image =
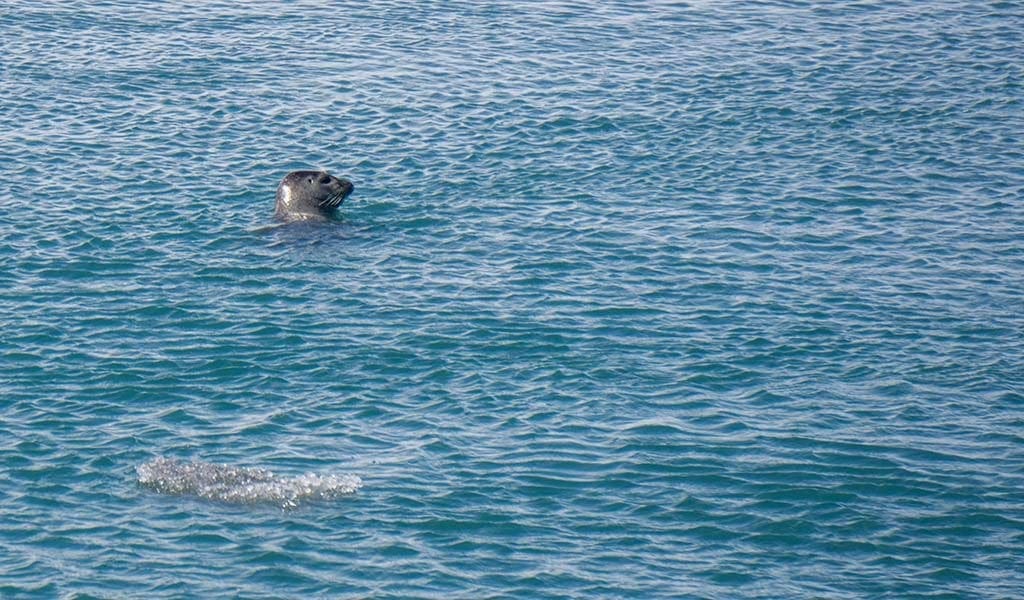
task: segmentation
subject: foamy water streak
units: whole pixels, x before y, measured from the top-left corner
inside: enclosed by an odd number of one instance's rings
[[[363,485],[359,477],[351,474],[321,475],[310,473],[294,477],[281,477],[266,469],[234,466],[197,461],[187,462],[163,457],[159,457],[140,465],[136,469],[139,483],[162,493],[193,495],[202,498],[234,503],[269,503],[278,504],[285,508],[293,508],[303,500],[314,499],[329,499],[353,493]]]

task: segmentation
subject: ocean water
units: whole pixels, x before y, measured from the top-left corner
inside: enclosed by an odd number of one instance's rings
[[[605,2],[137,3],[0,1],[0,598],[1021,598],[1024,593],[1024,9],[1018,2]],[[355,182],[356,190],[331,222],[274,225],[275,186],[288,170],[321,167]]]

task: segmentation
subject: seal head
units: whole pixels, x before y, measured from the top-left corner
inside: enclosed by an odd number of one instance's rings
[[[294,171],[285,176],[277,188],[275,207],[275,217],[282,220],[325,219],[350,195],[354,188],[350,181],[333,176],[325,171]]]

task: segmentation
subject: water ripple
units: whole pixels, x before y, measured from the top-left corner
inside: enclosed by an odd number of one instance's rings
[[[805,2],[491,2],[383,2],[202,4],[191,6],[81,2],[0,4],[0,464],[0,596],[857,598],[1020,597],[1022,552],[1024,296],[1021,10],[1015,3]],[[320,166],[353,179],[357,188],[334,223],[273,225],[273,191],[284,172]]]

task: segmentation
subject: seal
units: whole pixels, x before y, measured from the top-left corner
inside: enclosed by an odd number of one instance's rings
[[[350,181],[330,175],[325,171],[294,171],[285,176],[277,188],[275,206],[275,217],[282,220],[323,219],[328,218],[352,192],[354,187]]]

